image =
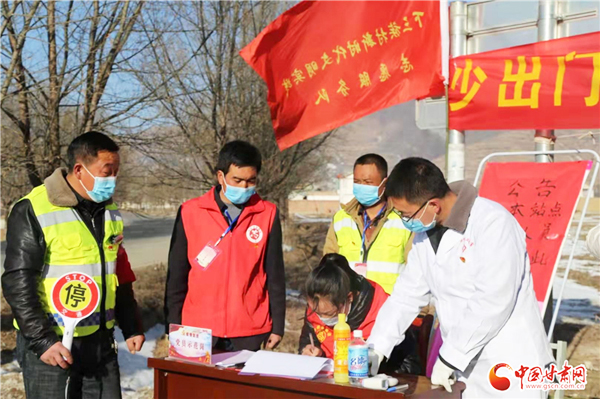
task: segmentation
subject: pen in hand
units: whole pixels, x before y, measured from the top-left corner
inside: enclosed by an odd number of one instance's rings
[[[315,357],[322,356],[323,352],[319,347],[315,346],[314,339],[311,333],[310,335],[309,333],[310,345],[306,345],[302,351],[302,355],[313,356]]]

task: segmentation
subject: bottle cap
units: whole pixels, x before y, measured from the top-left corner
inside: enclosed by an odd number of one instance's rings
[[[342,313],[339,313],[338,316],[338,322],[341,323],[345,323],[346,321],[346,314]]]
[[[354,338],[363,338],[363,335],[362,330],[354,330],[353,334]]]

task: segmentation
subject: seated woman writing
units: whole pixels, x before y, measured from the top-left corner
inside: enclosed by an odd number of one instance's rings
[[[384,290],[377,284],[359,275],[351,269],[345,257],[338,254],[327,254],[322,259],[318,267],[311,271],[306,281],[305,287],[307,299],[307,310],[299,342],[299,353],[303,355],[333,357],[334,340],[333,335],[333,328],[337,322],[339,313],[347,314],[347,321],[352,331],[356,329],[362,330],[364,339],[369,337],[379,310],[388,297]],[[387,363],[381,370],[415,374],[420,374],[420,365],[416,352],[416,339],[407,332],[405,340],[395,348]]]

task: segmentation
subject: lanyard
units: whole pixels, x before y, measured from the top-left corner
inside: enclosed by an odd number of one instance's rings
[[[229,225],[233,225],[236,220],[237,222],[237,218],[234,220],[232,220],[231,216],[226,208],[225,210],[224,208],[224,213],[226,218],[227,218]],[[239,218],[239,215],[238,216]]]
[[[228,227],[216,242],[215,247],[220,243],[223,239],[233,228],[240,216],[239,214],[235,219],[232,220],[231,216],[227,210],[225,210],[224,213],[229,222],[229,226]]]
[[[385,206],[381,209],[373,220],[368,220],[367,210],[364,211],[363,222],[364,227],[362,236],[361,253],[361,257],[363,262],[365,262],[366,261],[365,256],[367,252],[366,249],[365,245],[366,237],[366,232],[373,222],[374,221],[378,219],[386,209],[386,205],[383,205]]]

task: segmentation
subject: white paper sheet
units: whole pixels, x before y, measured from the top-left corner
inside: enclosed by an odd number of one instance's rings
[[[333,360],[321,357],[314,357],[285,353],[266,351],[261,350],[255,353],[246,363],[240,374],[258,374],[268,376],[272,376],[287,377],[305,379],[313,379],[320,371],[333,371]]]
[[[216,365],[220,366],[227,367],[242,363],[246,363],[255,353],[255,352],[247,350],[242,350],[232,356],[228,357],[222,361],[217,362]]]

